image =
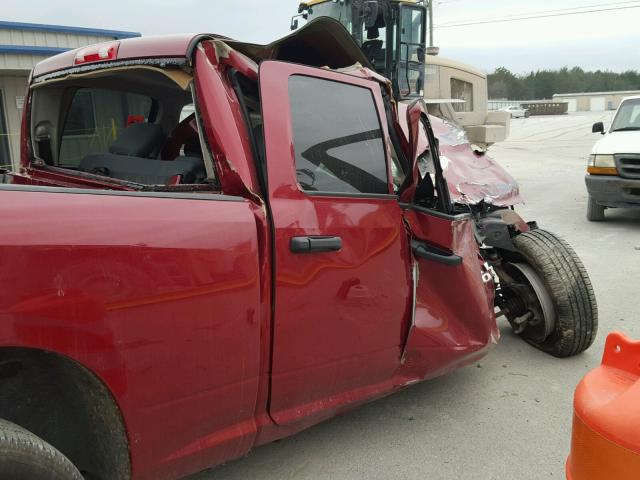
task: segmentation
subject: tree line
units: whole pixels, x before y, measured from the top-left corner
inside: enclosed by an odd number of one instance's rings
[[[640,90],[640,72],[631,70],[620,73],[599,70],[593,71],[585,71],[579,67],[570,68],[566,67],[559,70],[541,70],[526,74],[516,75],[504,67],[496,68],[494,73],[488,75],[489,99],[527,100],[551,99],[554,94],[569,93],[629,90]]]

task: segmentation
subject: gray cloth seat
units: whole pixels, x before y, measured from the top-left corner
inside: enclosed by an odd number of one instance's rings
[[[131,125],[120,133],[118,137],[109,148],[109,152],[113,154],[147,158],[154,153],[158,153],[163,144],[165,137],[162,128],[158,125],[150,123],[139,123]]]
[[[149,185],[166,185],[173,176],[182,175],[182,184],[195,184],[204,182],[207,178],[203,158],[191,157],[179,157],[171,161],[156,160],[130,156],[107,154],[92,154],[84,158],[80,165],[80,169],[87,172],[118,179]]]
[[[109,153],[101,153],[89,154],[81,162],[78,168],[82,171],[117,179],[148,185],[166,185],[174,175],[182,175],[181,184],[195,184],[204,182],[207,178],[203,159],[196,156],[186,156],[167,161],[150,158],[152,154],[158,152],[163,145],[164,135],[161,127],[157,125],[148,123],[132,124],[120,134],[118,138],[109,148]]]

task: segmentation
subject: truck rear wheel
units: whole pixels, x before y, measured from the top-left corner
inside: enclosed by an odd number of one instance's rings
[[[557,357],[569,357],[579,354],[591,346],[597,333],[598,321],[597,305],[591,282],[584,266],[573,249],[567,242],[550,232],[537,228],[514,238],[514,244],[524,261],[504,264],[504,269],[509,279],[505,288],[511,290],[515,304],[519,306],[522,315],[508,317],[517,334],[529,343],[540,349]]]
[[[2,478],[14,480],[83,480],[83,476],[66,457],[52,446],[32,433],[10,422],[0,419],[0,470]]]
[[[605,220],[605,207],[598,204],[596,202],[590,195],[588,199],[587,212],[587,219],[592,222]]]

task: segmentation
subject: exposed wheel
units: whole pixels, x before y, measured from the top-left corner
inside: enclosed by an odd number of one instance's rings
[[[597,334],[598,320],[597,305],[591,282],[584,266],[575,252],[567,242],[550,232],[537,228],[514,238],[514,244],[524,261],[508,263],[503,266],[507,279],[506,288],[510,293],[514,311],[519,310],[517,315],[507,316],[515,330],[524,340],[540,349],[557,357],[568,357],[579,354],[591,346]]]
[[[15,480],[83,480],[83,476],[66,457],[52,446],[32,433],[10,422],[0,419],[0,477]]]
[[[587,212],[587,219],[590,221],[601,221],[605,220],[605,207],[598,204],[596,202],[590,195],[588,199]]]

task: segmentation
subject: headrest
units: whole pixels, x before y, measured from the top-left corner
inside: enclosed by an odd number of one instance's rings
[[[115,154],[146,158],[150,156],[152,152],[162,147],[163,137],[163,132],[161,127],[155,124],[147,123],[136,123],[123,130],[117,139],[109,148],[109,152]]]

